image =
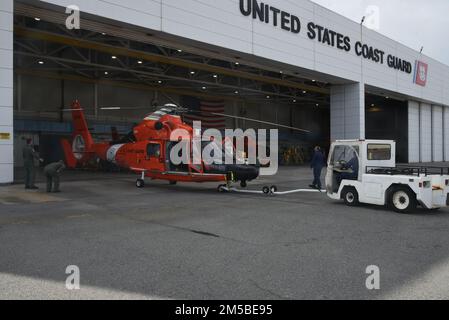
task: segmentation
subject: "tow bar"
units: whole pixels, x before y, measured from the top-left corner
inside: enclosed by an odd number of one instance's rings
[[[233,192],[237,193],[256,194],[261,194],[269,196],[280,195],[285,195],[297,193],[326,193],[326,190],[310,189],[297,189],[279,192],[276,186],[270,186],[272,187],[264,186],[261,191],[257,190],[246,190],[240,189],[233,187],[229,187],[225,185],[221,185],[217,188],[219,192]]]

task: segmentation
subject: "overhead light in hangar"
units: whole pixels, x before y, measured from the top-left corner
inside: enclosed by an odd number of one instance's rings
[[[164,82],[160,80],[156,82],[159,84],[162,84]]]
[[[267,95],[266,98],[269,99],[272,97],[269,95]]]
[[[108,35],[104,32],[100,33],[104,36]]]
[[[43,65],[44,63],[45,62],[41,60],[37,62],[39,63],[37,64]]]
[[[106,71],[103,73],[106,75],[110,74]]]
[[[312,79],[312,82],[316,82],[316,80],[314,79]]]
[[[235,62],[235,65],[238,66],[241,64],[239,62]]]
[[[143,64],[143,61],[140,60],[136,62],[139,64]]]
[[[233,93],[238,94],[239,94],[239,91],[237,90]]]
[[[117,56],[113,55],[111,58],[115,60],[116,58],[117,60]]]
[[[34,20],[37,21],[41,21],[41,18],[37,17],[35,17]]]
[[[191,71],[190,74],[193,75],[195,74],[195,71]]]
[[[303,89],[302,93],[305,94],[308,92],[304,90]]]
[[[204,86],[203,85],[202,90],[206,90],[208,88]]]
[[[298,101],[295,99],[294,98],[293,103],[296,103]]]
[[[214,73],[213,78],[218,78],[218,76],[219,75],[215,74]]]

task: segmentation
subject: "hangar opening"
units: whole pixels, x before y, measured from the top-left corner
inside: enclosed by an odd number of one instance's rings
[[[380,95],[369,93],[365,94],[365,102],[366,106],[365,111],[365,116],[366,138],[369,139],[392,140],[396,140],[396,161],[399,163],[408,163],[408,105],[407,101],[391,97],[387,95]]]
[[[186,115],[186,120],[202,120],[204,127],[254,129],[270,129],[274,126],[248,120],[253,119],[308,130],[310,135],[284,128],[279,129],[279,161],[281,165],[297,165],[307,163],[316,144],[327,150],[330,142],[330,103],[329,99],[330,83],[324,78],[319,80],[301,72],[275,63],[271,65],[245,59],[234,52],[222,52],[218,49],[199,43],[181,41],[127,25],[117,25],[110,21],[84,16],[81,30],[67,30],[63,24],[66,17],[62,11],[54,7],[42,8],[32,4],[16,3],[14,20],[14,100],[15,166],[22,167],[20,151],[27,138],[32,138],[46,162],[53,162],[64,157],[60,139],[71,135],[72,130],[69,109],[72,101],[79,100],[83,106],[95,140],[112,140],[129,132],[146,114],[167,103],[174,103],[198,110],[211,110],[231,115],[236,118],[202,116],[190,117]]]

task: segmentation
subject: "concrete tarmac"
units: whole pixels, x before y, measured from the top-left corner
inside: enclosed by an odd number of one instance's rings
[[[409,215],[401,215],[379,207],[365,205],[350,208],[319,193],[296,194],[274,197],[255,195],[217,193],[215,184],[179,184],[173,187],[162,181],[147,181],[147,188],[137,189],[134,184],[136,176],[128,174],[92,174],[85,172],[67,172],[62,179],[62,194],[46,194],[42,179],[39,191],[25,191],[22,185],[0,187],[0,299],[382,299],[449,298],[449,210],[427,211],[420,209]],[[265,185],[277,185],[280,191],[307,187],[311,179],[309,168],[282,168],[276,177],[264,178],[249,184],[249,188],[258,190]],[[66,287],[66,267],[74,264],[80,269],[80,290],[69,291]],[[368,290],[366,286],[366,268],[372,264],[380,268],[380,290]]]

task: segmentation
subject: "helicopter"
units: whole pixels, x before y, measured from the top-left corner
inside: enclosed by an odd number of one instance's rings
[[[75,100],[69,110],[72,114],[73,130],[71,143],[68,139],[61,139],[61,144],[65,155],[66,163],[69,168],[75,168],[86,164],[94,159],[110,162],[119,167],[127,169],[140,175],[136,181],[136,188],[145,188],[145,177],[154,180],[166,180],[173,186],[179,182],[214,182],[223,183],[218,188],[240,182],[240,187],[245,188],[249,182],[258,178],[260,174],[260,166],[247,164],[229,164],[217,163],[207,164],[203,161],[199,164],[175,164],[170,158],[171,151],[181,141],[190,141],[194,133],[194,127],[182,121],[181,114],[191,111],[176,104],[166,104],[144,118],[141,123],[137,124],[130,133],[118,140],[114,133],[115,141],[95,143],[91,134],[80,102]],[[224,153],[229,152],[224,146],[223,141],[217,141],[217,148],[222,149]],[[185,134],[177,135],[177,139],[172,139],[171,135],[176,129]],[[279,125],[277,126],[309,132],[306,130]],[[244,119],[269,124],[267,122],[244,118]],[[242,117],[228,116],[235,118]]]

